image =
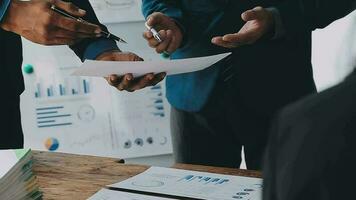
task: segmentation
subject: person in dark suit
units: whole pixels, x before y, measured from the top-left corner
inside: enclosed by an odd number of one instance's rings
[[[310,200],[353,199],[354,195],[354,181],[356,178],[354,171],[356,167],[356,89],[356,71],[354,71],[344,82],[334,87],[319,94],[310,96],[287,107],[279,114],[272,128],[272,132],[266,155],[265,162],[263,169],[264,185],[263,200],[299,200],[297,199]]]
[[[263,194],[264,200],[295,200],[299,199],[312,200],[352,199],[354,195],[353,183],[356,178],[353,171],[356,167],[356,73],[356,69],[344,82],[319,94],[314,94],[288,106],[281,111],[273,123],[263,168],[264,180],[264,190]],[[216,42],[224,46],[239,46],[254,43],[270,30],[276,30],[281,28],[273,28],[273,26],[282,26],[284,37],[290,37],[311,30],[324,27],[354,10],[356,1],[352,0],[339,1],[335,4],[328,0],[305,1],[301,0],[290,0],[276,7],[280,15],[280,22],[268,22],[264,17],[269,11],[260,7],[248,11],[243,14],[242,18],[248,19],[245,28],[236,33],[217,38]]]
[[[243,145],[248,169],[260,169],[263,153],[267,142],[269,126],[272,117],[278,109],[308,94],[315,92],[311,63],[311,31],[300,35],[286,39],[267,40],[261,43],[236,49],[230,49],[217,46],[211,43],[211,39],[216,36],[232,33],[241,28],[245,22],[240,19],[240,13],[254,6],[261,4],[267,7],[272,7],[282,1],[276,0],[250,1],[230,0],[175,0],[171,1],[159,0],[144,0],[142,9],[148,24],[159,30],[164,40],[160,45],[149,32],[143,33],[147,41],[159,54],[165,51],[171,54],[171,59],[187,58],[222,53],[232,51],[232,56],[205,70],[197,72],[167,77],[167,97],[172,107],[171,121],[174,153],[177,162],[228,167],[239,167],[241,162],[241,150]]]
[[[122,53],[119,49],[114,41],[102,38],[100,34],[101,29],[108,30],[103,26],[94,25],[99,23],[92,8],[87,0],[74,0],[73,4],[59,0],[34,0],[30,1],[6,0],[0,0],[0,68],[2,71],[2,77],[0,80],[2,91],[0,102],[2,109],[2,113],[0,119],[0,149],[14,149],[23,147],[23,137],[19,105],[20,101],[20,95],[24,89],[22,73],[21,74],[22,56],[22,48],[20,35],[36,43],[47,45],[56,45],[69,44],[75,53],[82,59],[114,60],[119,61],[128,60],[137,61],[142,59],[131,53]],[[161,80],[162,77],[155,77],[151,74],[134,80],[131,74],[121,77],[112,76],[108,78],[109,83],[121,90],[126,90],[130,91],[154,84]],[[52,5],[54,5],[77,17],[81,17],[94,24],[84,24],[57,14],[50,9]],[[76,7],[74,4],[78,5],[80,8]]]

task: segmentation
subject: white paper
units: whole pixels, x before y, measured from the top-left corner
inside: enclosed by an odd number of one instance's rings
[[[102,189],[93,196],[88,199],[89,200],[173,200],[175,199],[151,196],[138,194],[122,192],[120,191],[115,191],[107,189]]]
[[[11,150],[1,150],[0,153],[0,181],[3,176],[4,176],[16,165],[19,160],[16,156],[15,151]]]
[[[226,53],[212,56],[192,58],[188,59],[171,60],[153,61],[134,62],[120,61],[122,62],[114,61],[100,61],[86,60],[83,65],[71,75],[84,76],[105,77],[113,74],[122,75],[129,73],[132,73],[135,77],[143,75],[149,73],[156,73],[165,72],[169,75],[187,73],[202,70],[208,68],[232,53]]]
[[[109,187],[126,189],[136,191],[140,191],[184,197],[214,200],[234,200],[238,199],[247,200],[258,200],[262,199],[262,179],[258,178],[254,178],[237,176],[233,176],[217,174],[175,169],[156,167],[151,167],[150,169],[134,177],[119,183],[111,185]]]

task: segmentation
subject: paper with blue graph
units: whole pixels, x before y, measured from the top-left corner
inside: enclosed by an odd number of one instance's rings
[[[103,189],[102,189],[94,195],[87,200],[176,200],[178,199],[167,198],[151,196],[139,194],[131,193],[124,192],[111,190],[105,188]]]
[[[74,72],[73,75],[82,76],[107,77],[112,74],[121,75],[131,73],[135,76],[141,76],[148,73],[156,73],[165,72],[169,75],[186,73],[193,72],[205,69],[215,64],[230,55],[232,53],[226,53],[222,54],[210,56],[184,59],[172,60],[150,61],[135,62],[119,61],[100,61],[86,60],[83,65]]]
[[[184,198],[208,199],[211,200],[234,200],[238,199],[247,200],[258,200],[262,199],[262,179],[258,178],[254,178],[237,176],[233,176],[218,174],[175,169],[170,168],[152,167],[150,169],[136,176],[122,182],[108,186],[112,188],[123,189],[131,191],[138,191],[156,194],[161,194]]]

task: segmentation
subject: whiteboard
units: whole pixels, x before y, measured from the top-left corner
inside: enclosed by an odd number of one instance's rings
[[[44,47],[24,40],[24,65],[31,64],[35,71],[30,74],[24,73],[24,77],[26,89],[21,98],[22,121],[25,138],[25,146],[33,149],[40,150],[99,156],[122,158],[129,158],[167,154],[172,153],[169,118],[170,107],[165,97],[165,85],[162,83],[154,87],[148,88],[134,93],[120,92],[108,85],[103,78],[91,78],[70,76],[74,69],[80,65],[80,61],[68,47]]]

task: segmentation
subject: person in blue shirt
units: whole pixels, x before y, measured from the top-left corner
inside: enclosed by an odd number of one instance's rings
[[[24,89],[23,79],[21,71],[22,59],[22,48],[20,35],[36,43],[47,45],[60,45],[69,44],[72,49],[82,60],[87,59],[91,59],[121,61],[138,61],[142,59],[131,53],[122,53],[119,49],[114,41],[102,38],[100,34],[100,30],[106,30],[106,26],[100,25],[90,4],[87,0],[75,0],[70,3],[59,0],[34,0],[30,1],[8,0],[0,0],[0,68],[3,74],[0,80],[2,91],[1,100],[2,114],[0,120],[0,149],[14,149],[23,147],[23,138],[19,105],[20,101],[20,95]],[[138,78],[134,79],[130,73],[123,77],[111,76],[107,78],[109,83],[121,90],[133,91],[150,85],[154,85],[162,79],[164,74],[155,76],[151,74]],[[71,14],[78,17],[82,17],[93,24],[84,24],[60,15],[50,9],[52,4]],[[78,5],[80,8],[76,7],[74,4]]]
[[[259,1],[227,0],[143,0],[142,10],[148,24],[159,31],[164,41],[159,44],[148,31],[143,34],[149,45],[159,53],[166,52],[170,54],[172,59],[188,58],[222,53],[231,51],[232,55],[226,59],[205,70],[197,72],[171,76],[167,76],[167,98],[172,106],[171,119],[172,135],[175,158],[177,162],[228,167],[239,167],[241,162],[241,151],[243,146],[248,169],[261,169],[262,158],[269,134],[270,122],[277,110],[290,103],[306,95],[316,91],[313,76],[311,62],[311,31],[305,31],[301,34],[287,38],[283,37],[275,37],[279,30],[269,29],[261,42],[236,48],[228,48],[214,44],[211,40],[218,36],[234,33],[242,28],[246,23],[240,16],[244,11],[259,5],[270,8],[266,18],[278,18],[278,14],[273,7],[284,0],[263,0]]]

